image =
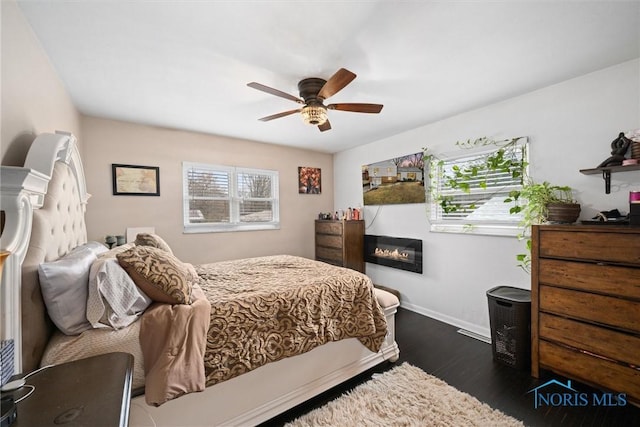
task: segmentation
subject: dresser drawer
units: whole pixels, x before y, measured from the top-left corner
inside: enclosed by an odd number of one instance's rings
[[[539,262],[538,277],[540,284],[544,284],[576,289],[592,292],[635,299],[640,301],[640,268],[607,265],[540,258]]]
[[[539,333],[540,339],[559,343],[628,364],[640,366],[640,337],[569,319],[540,312],[539,321]]]
[[[539,256],[591,260],[596,260],[602,262],[616,262],[640,265],[640,239],[637,233],[598,232],[566,231],[552,230],[540,228],[540,238]]]
[[[315,223],[316,229],[316,233],[329,234],[342,236],[343,232],[343,226],[342,222],[326,222],[318,221]]]
[[[341,221],[337,220],[315,220],[315,259],[339,266],[350,268],[365,273],[364,250],[364,221],[360,220]]]
[[[640,371],[600,358],[576,351],[544,341],[540,341],[540,364],[546,368],[550,368],[563,375],[580,380],[589,384],[595,384],[610,390],[626,393],[629,398],[636,401],[640,400]]]
[[[316,234],[316,244],[319,246],[342,249],[343,245],[343,241],[342,236],[335,235],[321,234]]]
[[[539,307],[541,311],[582,320],[594,322],[619,328],[640,334],[640,311],[636,302],[619,298],[541,285],[539,289]]]
[[[343,259],[343,253],[341,249],[323,247],[317,246],[316,249],[316,258],[320,260],[332,261],[335,262],[342,263]]]

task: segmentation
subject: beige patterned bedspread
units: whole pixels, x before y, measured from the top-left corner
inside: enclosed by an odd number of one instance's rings
[[[377,352],[383,343],[387,330],[385,317],[377,301],[370,278],[358,272],[295,256],[281,255],[220,262],[196,266],[200,279],[199,283],[212,306],[205,360],[206,384],[210,386],[282,358],[306,352],[322,344],[347,338],[358,338],[370,351]]]

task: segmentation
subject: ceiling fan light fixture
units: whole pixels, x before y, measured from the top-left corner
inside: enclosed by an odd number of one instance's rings
[[[306,124],[314,125],[321,125],[325,123],[328,119],[326,107],[322,105],[307,105],[301,109],[301,114],[303,119]]]
[[[342,68],[327,80],[315,77],[304,78],[298,82],[299,97],[294,96],[287,93],[256,82],[247,83],[248,86],[266,93],[293,101],[303,106],[294,110],[285,111],[260,118],[261,121],[269,121],[294,114],[300,112],[304,122],[317,127],[322,132],[329,131],[332,127],[328,119],[327,110],[334,110],[359,113],[379,113],[384,106],[380,104],[356,103],[341,103],[324,105],[324,101],[340,91],[357,76],[350,71]]]

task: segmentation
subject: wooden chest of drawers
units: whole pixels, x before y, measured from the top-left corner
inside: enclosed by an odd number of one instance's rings
[[[544,225],[532,228],[532,375],[538,378],[540,369],[547,369],[609,391],[626,393],[629,400],[640,402],[640,229],[620,226]]]
[[[331,220],[315,220],[315,248],[316,260],[353,269],[365,273],[364,248],[364,221],[360,220],[343,221]]]

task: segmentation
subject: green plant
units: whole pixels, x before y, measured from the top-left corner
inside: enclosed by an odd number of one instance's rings
[[[518,236],[519,239],[525,240],[527,252],[523,254],[518,254],[517,257],[519,264],[525,271],[530,272],[531,252],[530,230],[532,225],[546,223],[548,214],[548,205],[551,203],[565,203],[572,204],[577,203],[573,196],[573,191],[571,187],[567,186],[563,186],[553,185],[546,181],[537,184],[528,177],[523,184],[521,189],[511,191],[508,198],[504,199],[506,203],[514,203],[514,206],[510,208],[510,213],[515,214],[522,213],[522,219],[520,223],[523,230]]]
[[[546,181],[537,184],[528,178],[523,184],[521,189],[511,191],[508,198],[504,199],[506,203],[516,203],[509,211],[513,214],[522,213],[523,217],[521,225],[529,227],[533,224],[541,224],[545,222],[547,218],[548,212],[547,206],[551,203],[577,203],[573,197],[572,188],[565,186],[561,186],[553,185]],[[523,199],[527,203],[522,203]]]

